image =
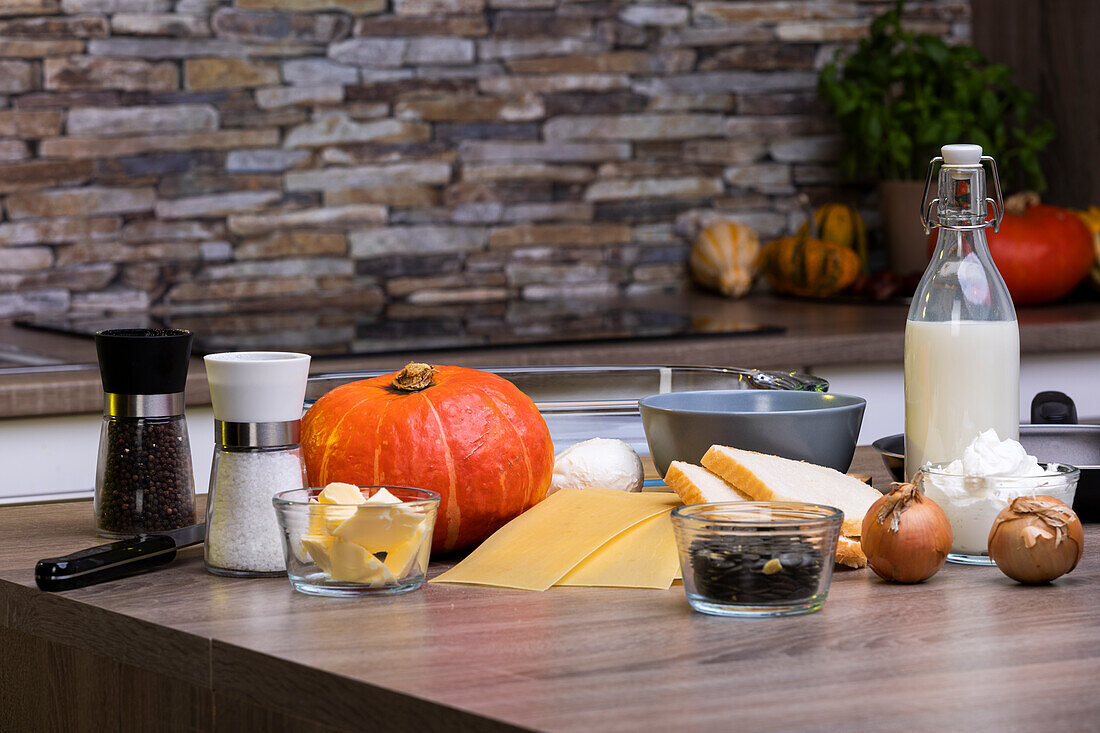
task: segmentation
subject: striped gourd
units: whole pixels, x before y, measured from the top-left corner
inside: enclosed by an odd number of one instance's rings
[[[698,235],[691,252],[690,261],[691,271],[698,282],[705,287],[718,291],[729,297],[740,297],[749,291],[757,271],[756,265],[760,250],[759,240],[755,232],[745,225],[730,221],[722,221],[709,226]]]
[[[827,297],[839,292],[853,283],[858,276],[860,268],[859,256],[852,250],[840,244],[795,235],[775,240],[767,244],[762,251],[760,259],[761,270],[775,289],[780,293],[806,297]]]
[[[853,206],[836,202],[823,204],[814,211],[814,219],[817,238],[827,242],[837,243],[851,249],[859,256],[861,272],[868,272],[868,257],[866,228],[862,218]],[[810,232],[809,223],[804,223],[797,232],[798,236],[809,237],[814,235]]]

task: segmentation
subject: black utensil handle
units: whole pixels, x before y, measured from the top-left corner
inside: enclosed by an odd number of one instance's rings
[[[1074,401],[1067,395],[1058,391],[1046,391],[1036,394],[1031,403],[1031,424],[1078,424],[1078,417]]]
[[[65,556],[40,560],[35,566],[35,580],[39,588],[45,591],[63,591],[100,583],[143,572],[169,563],[176,557],[176,544],[173,538],[162,535],[143,536],[88,548]]]

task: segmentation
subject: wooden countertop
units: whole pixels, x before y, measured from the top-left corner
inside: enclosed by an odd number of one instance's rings
[[[686,338],[512,346],[346,358],[334,357],[314,358],[312,373],[348,369],[392,369],[412,359],[451,363],[464,366],[685,364],[791,369],[826,366],[892,363],[901,365],[906,306],[894,303],[855,303],[848,301],[808,301],[757,295],[735,301],[694,292],[618,304],[687,313],[693,317],[779,326],[786,329],[782,334],[697,336]],[[97,412],[102,409],[102,393],[91,340],[0,325],[0,344],[53,356],[65,364],[85,367],[20,374],[0,372],[0,417]],[[1021,347],[1024,354],[1045,354],[1100,350],[1100,301],[1020,309]],[[187,391],[189,405],[209,403],[201,359],[193,360]]]
[[[431,585],[411,594],[387,598],[325,599],[294,593],[285,579],[225,579],[204,573],[199,548],[188,549],[172,566],[158,572],[61,594],[44,594],[33,587],[32,562],[92,544],[88,502],[0,508],[0,637],[6,645],[0,675],[11,695],[0,714],[0,729],[65,728],[82,705],[103,718],[114,703],[124,711],[98,729],[126,729],[142,712],[183,729],[362,730],[487,730],[516,729],[603,731],[744,729],[749,730],[1079,730],[1096,724],[1100,702],[1091,689],[1100,660],[1100,551],[1100,526],[1086,526],[1086,553],[1078,569],[1049,587],[1025,588],[1010,581],[996,569],[949,565],[929,582],[916,586],[887,585],[866,570],[837,572],[825,608],[808,616],[758,620],[721,619],[691,612],[679,586],[667,591],[555,588],[542,594],[477,587]],[[852,470],[872,474],[879,489],[888,479],[874,451],[860,447]],[[96,686],[98,700],[86,690],[61,688],[58,676]],[[159,679],[171,694],[153,689]]]

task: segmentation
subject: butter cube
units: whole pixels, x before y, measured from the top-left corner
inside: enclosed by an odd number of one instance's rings
[[[365,504],[399,504],[403,501],[383,487],[370,497],[364,501]]]
[[[336,538],[333,542],[331,552],[331,576],[335,581],[364,583],[372,585],[390,583],[395,581],[393,574],[378,558],[356,543]]]
[[[320,492],[315,505],[310,507],[309,530],[299,541],[299,552],[306,555],[335,581],[385,585],[410,573],[414,567],[424,543],[427,522],[424,514],[401,506],[402,500],[383,487],[369,498],[364,498],[357,486],[345,483],[331,483]],[[373,553],[386,553],[385,563]]]
[[[359,489],[354,484],[335,482],[329,484],[318,494],[317,501],[310,501],[316,505],[311,507],[308,532],[315,535],[330,533],[344,521],[355,514],[355,507],[334,505],[362,504],[366,503]]]
[[[374,506],[365,506],[358,509],[353,516],[340,523],[331,533],[336,537],[359,545],[372,552],[389,552],[408,541],[425,522],[424,514],[402,507],[385,508]]]
[[[320,505],[311,509],[310,519],[308,528],[310,534],[330,534],[345,521],[355,515],[356,508],[344,506]]]
[[[319,503],[326,504],[362,504],[366,502],[358,487],[352,484],[339,482],[334,482],[329,484],[319,493],[318,497]]]
[[[334,540],[332,536],[326,533],[315,534],[311,533],[301,536],[299,543],[299,548],[304,553],[324,572],[331,575],[330,551]]]
[[[426,523],[421,523],[408,540],[393,547],[388,552],[384,563],[397,579],[401,579],[412,573],[415,569],[424,570],[416,567],[425,537]]]

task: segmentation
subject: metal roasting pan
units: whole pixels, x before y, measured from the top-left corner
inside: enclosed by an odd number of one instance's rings
[[[1034,455],[1040,462],[1057,462],[1072,465],[1081,470],[1073,507],[1082,522],[1100,522],[1100,425],[1078,424],[1075,405],[1069,397],[1059,392],[1041,392],[1033,399],[1031,413],[1032,424],[1021,424],[1020,429],[1020,442],[1030,455]],[[904,435],[898,434],[878,439],[872,444],[880,453],[887,468],[897,481],[903,481]]]

